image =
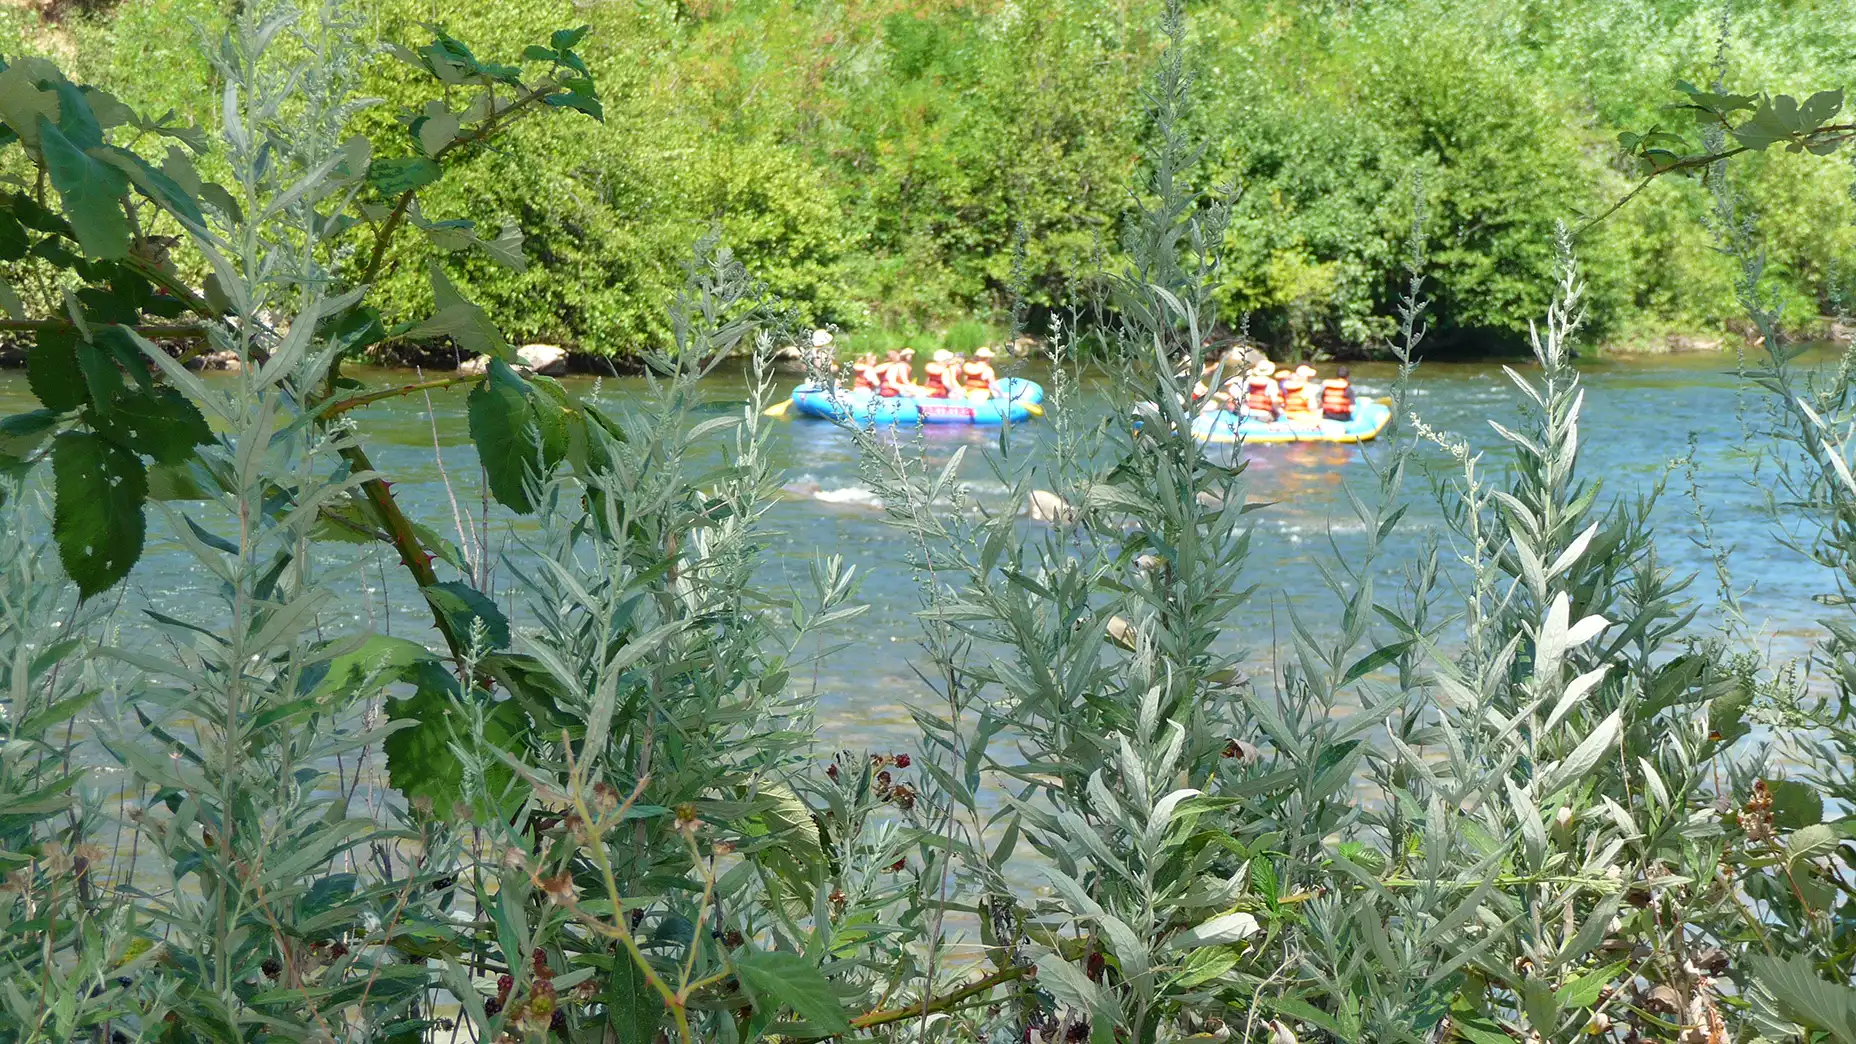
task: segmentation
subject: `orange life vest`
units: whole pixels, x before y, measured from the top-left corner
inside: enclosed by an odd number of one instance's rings
[[[946,397],[951,393],[946,380],[947,376],[945,363],[930,362],[925,366],[924,375],[924,382],[929,391],[930,397]]]
[[[1307,385],[1306,380],[1298,375],[1291,375],[1280,379],[1279,386],[1284,411],[1301,411],[1306,409],[1308,405],[1306,398]]]
[[[1344,378],[1332,378],[1322,382],[1321,397],[1321,408],[1325,416],[1343,420],[1351,419],[1353,407],[1349,381]]]
[[[1245,406],[1248,411],[1274,419],[1277,414],[1277,402],[1279,394],[1275,383],[1271,378],[1260,376],[1251,376],[1248,380],[1246,386]]]
[[[969,361],[961,366],[962,383],[968,390],[990,391],[995,376],[992,367],[983,361]]]

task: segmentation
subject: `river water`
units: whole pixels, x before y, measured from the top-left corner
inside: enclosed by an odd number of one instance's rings
[[[1768,652],[1797,656],[1808,648],[1818,610],[1806,596],[1833,589],[1829,578],[1775,541],[1748,448],[1747,425],[1757,426],[1762,407],[1734,375],[1729,357],[1706,355],[1580,362],[1585,384],[1581,475],[1602,481],[1606,498],[1646,492],[1695,441],[1698,488],[1717,541],[1731,550],[1732,576],[1754,635]],[[918,593],[904,564],[904,536],[884,522],[881,506],[860,475],[858,455],[847,435],[826,422],[794,420],[776,423],[775,451],[786,473],[786,495],[769,515],[776,536],[762,569],[765,586],[805,588],[812,556],[839,553],[858,568],[869,613],[857,620],[853,644],[819,665],[820,741],[826,747],[907,750],[914,733],[907,705],[930,698],[907,666],[916,649]],[[1373,479],[1365,461],[1389,451],[1382,443],[1361,446],[1291,445],[1250,448],[1250,496],[1275,505],[1257,514],[1251,581],[1262,585],[1231,638],[1263,667],[1293,605],[1314,625],[1334,616],[1314,562],[1357,553],[1364,539],[1347,508],[1344,486],[1368,493]],[[399,399],[371,406],[360,417],[365,442],[412,515],[449,534],[452,514],[443,476],[474,511],[479,479],[465,429],[463,391],[441,391],[429,398]],[[1487,451],[1490,469],[1505,455],[1487,421],[1514,422],[1518,393],[1494,363],[1425,363],[1414,379],[1411,402],[1428,424]],[[1692,593],[1703,606],[1703,627],[1717,622],[1714,572],[1685,476],[1677,472],[1656,510],[1660,556],[1677,573],[1698,573]],[[151,543],[118,613],[123,628],[135,628],[138,602],[185,616],[203,582],[186,555],[164,540],[151,520]],[[367,579],[343,609],[357,623],[409,637],[432,637],[414,592],[384,554],[361,570]],[[1408,484],[1413,506],[1388,546],[1379,590],[1389,591],[1441,516],[1424,472]],[[980,457],[996,440],[995,431],[942,427],[926,431],[921,444],[936,463],[968,446],[964,474],[979,499],[1000,493]],[[597,390],[608,409],[623,409],[649,392],[641,379],[607,378]],[[31,406],[23,373],[0,373],[0,414]],[[1392,377],[1389,367],[1360,364],[1353,371],[1363,393],[1384,393]],[[713,377],[704,390],[720,401],[744,398],[743,377]],[[1455,466],[1434,450],[1424,454],[1425,466],[1441,482]],[[370,384],[405,381],[403,372],[361,371],[353,374]],[[1085,384],[1080,410],[1106,409],[1099,392]],[[1036,447],[1049,428],[1035,421],[1017,430]],[[568,380],[590,394],[591,379]],[[1045,379],[1034,365],[1025,376]]]

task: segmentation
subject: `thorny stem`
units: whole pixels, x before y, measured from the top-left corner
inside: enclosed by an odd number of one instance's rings
[[[487,379],[485,374],[472,374],[427,380],[403,385],[398,385],[350,397],[324,406],[321,416],[325,421],[352,410],[377,402],[409,395],[420,392],[477,383]]]

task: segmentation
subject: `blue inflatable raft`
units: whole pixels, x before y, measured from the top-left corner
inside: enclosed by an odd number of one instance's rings
[[[1015,424],[1042,415],[1043,388],[1037,383],[1023,378],[1007,377],[996,382],[994,394],[990,399],[975,401],[960,398],[882,397],[868,390],[833,389],[807,384],[795,389],[791,398],[794,410],[802,415],[831,420],[848,420],[860,425],[971,424],[998,425],[1008,418]]]
[[[1222,411],[1202,415],[1193,422],[1193,434],[1204,443],[1229,444],[1241,441],[1248,444],[1305,442],[1355,443],[1373,440],[1391,420],[1391,408],[1383,401],[1361,397],[1356,402],[1352,419],[1347,421],[1323,419],[1285,419],[1272,422],[1241,418],[1236,412]]]

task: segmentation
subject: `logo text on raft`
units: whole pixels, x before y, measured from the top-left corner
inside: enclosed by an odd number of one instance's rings
[[[974,410],[968,407],[933,405],[921,405],[920,412],[925,416],[963,418],[970,418],[974,416]]]

